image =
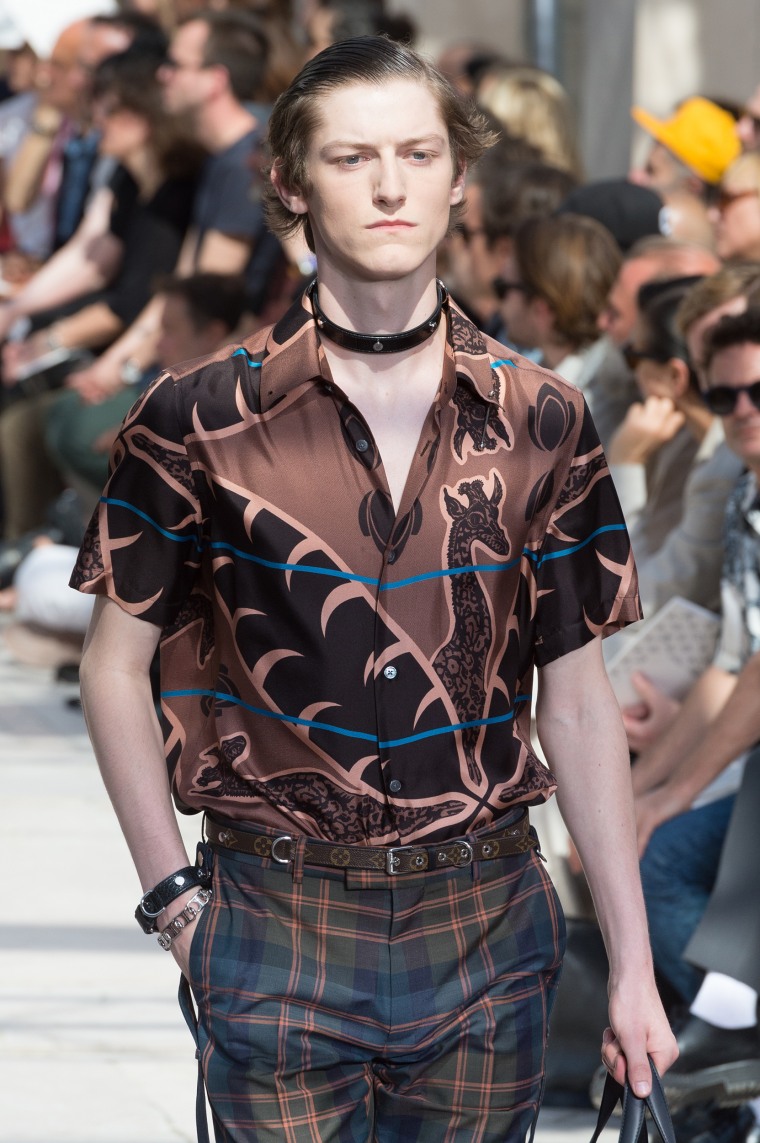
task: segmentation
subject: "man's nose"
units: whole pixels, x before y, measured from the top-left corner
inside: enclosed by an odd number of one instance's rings
[[[405,185],[403,175],[397,160],[393,159],[382,159],[379,164],[378,173],[375,189],[375,199],[390,204],[398,204],[404,201],[406,197]]]

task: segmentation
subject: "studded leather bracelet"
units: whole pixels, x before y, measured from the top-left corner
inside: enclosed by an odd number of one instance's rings
[[[209,875],[205,870],[201,870],[194,866],[187,866],[170,875],[143,895],[135,912],[135,917],[143,931],[149,935],[158,931],[157,919],[170,903],[188,889],[200,887],[208,883]]]
[[[166,927],[160,933],[157,938],[158,943],[164,950],[169,951],[173,941],[187,926],[193,922],[210,901],[213,895],[211,889],[200,889],[186,904],[179,914],[173,918]]]

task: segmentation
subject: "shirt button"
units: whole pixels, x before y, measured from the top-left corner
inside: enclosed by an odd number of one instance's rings
[[[384,668],[383,673],[385,678],[389,680],[395,679],[397,675],[397,668],[391,665],[389,665]]]
[[[391,564],[395,563],[396,559],[396,554],[393,550],[387,554],[387,564]]]
[[[399,793],[403,785],[399,779],[392,779],[389,783],[388,787],[390,792],[394,794]]]
[[[362,453],[368,450],[369,444],[367,440],[362,438],[357,441],[355,447],[358,452]]]

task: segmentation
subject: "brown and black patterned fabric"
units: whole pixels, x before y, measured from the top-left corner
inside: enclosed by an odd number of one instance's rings
[[[370,429],[332,380],[309,306],[302,298],[277,325],[202,361],[186,364],[158,378],[129,412],[111,456],[111,475],[86,537],[71,584],[81,591],[106,594],[128,612],[161,627],[161,690],[166,752],[178,806],[346,844],[394,844],[455,838],[498,819],[515,803],[541,802],[554,792],[556,780],[531,750],[530,714],[534,669],[640,617],[636,575],[628,538],[603,452],[579,391],[485,337],[451,304],[448,342],[439,394],[428,415],[397,514]]]

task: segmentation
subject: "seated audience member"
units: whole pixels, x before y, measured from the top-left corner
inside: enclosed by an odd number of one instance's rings
[[[248,287],[251,311],[264,321],[267,308],[281,300],[286,285],[282,249],[266,226],[261,203],[259,166],[263,127],[246,104],[259,98],[266,71],[269,45],[260,22],[247,12],[203,12],[179,26],[171,39],[168,60],[159,73],[166,112],[178,118],[188,118],[193,138],[210,153],[202,170],[190,226],[175,268],[180,275],[201,272],[244,275]],[[153,362],[160,319],[161,300],[153,299],[125,333],[90,367],[70,377],[69,385],[78,391],[84,403],[95,403],[117,393],[123,386],[122,369],[128,360],[146,369]]]
[[[723,175],[719,191],[709,213],[715,229],[715,250],[722,259],[746,262],[760,261],[760,152],[750,152],[739,157]]]
[[[511,339],[518,344],[534,347],[541,352],[541,363],[583,390],[603,443],[606,427],[598,420],[593,383],[608,349],[599,333],[598,319],[620,265],[619,248],[609,232],[595,220],[579,215],[561,214],[550,217],[529,219],[518,227],[514,235],[512,251],[505,261],[500,289],[503,295],[502,311]]]
[[[725,525],[725,551],[721,589],[721,632],[715,659],[690,690],[676,718],[650,749],[639,755],[632,770],[642,875],[656,967],[685,1003],[693,1001],[702,973],[682,959],[684,950],[704,910],[716,876],[720,854],[741,776],[741,755],[757,742],[757,702],[755,658],[760,650],[760,525],[756,506],[760,473],[760,395],[756,391],[760,368],[760,309],[752,308],[741,314],[722,318],[708,336],[704,361],[704,399],[712,411],[722,419],[727,443],[746,467],[729,499]]]
[[[466,213],[445,244],[445,267],[443,275],[454,298],[478,319],[479,328],[502,341],[508,338],[500,308],[497,288],[505,260],[511,250],[514,231],[524,219],[551,214],[574,183],[569,173],[535,161],[524,161],[525,144],[518,140],[501,138],[475,167],[468,177],[466,197]]]
[[[475,95],[477,104],[497,119],[510,135],[523,139],[537,149],[543,162],[568,171],[578,180],[582,173],[569,97],[560,82],[550,73],[536,67],[498,63],[483,71],[477,84]]]
[[[67,588],[78,548],[54,541],[43,532],[21,547],[29,553],[19,562],[11,587],[0,593],[0,611],[14,611],[14,624],[7,637],[13,653],[22,661],[51,666],[79,661],[91,608]],[[244,284],[240,278],[211,274],[204,274],[183,278],[169,278],[158,285],[164,301],[154,375],[177,362],[211,354],[230,339],[243,311],[246,299]],[[49,449],[71,484],[78,489],[83,532],[86,520],[96,504],[107,468],[108,453],[116,437],[121,422],[140,389],[134,386],[127,391],[128,401],[114,399],[97,406],[80,408],[70,392],[61,394],[50,412],[47,431]]]
[[[11,46],[5,45],[6,81],[13,95],[0,104],[0,250],[2,254],[2,276],[4,288],[10,292],[28,277],[51,253],[53,236],[52,216],[54,193],[52,186],[43,188],[25,210],[9,211],[5,193],[9,169],[19,148],[31,130],[39,104],[37,85],[41,64],[31,47],[20,37]]]
[[[642,604],[647,618],[675,593],[704,606],[718,608],[722,528],[726,501],[741,471],[741,462],[723,449],[723,427],[704,402],[685,341],[676,324],[679,306],[695,284],[694,277],[645,283],[639,291],[639,310],[632,337],[624,351],[630,366],[634,368],[642,399],[631,408],[610,443],[607,458],[629,528],[642,586]],[[697,560],[693,544],[690,549],[693,561],[688,571],[680,565],[681,546],[672,542],[686,519],[687,534],[695,526],[707,536]],[[659,461],[655,469],[649,464],[656,455]]]
[[[66,482],[77,489],[89,515],[107,478],[108,455],[120,424],[143,386],[164,369],[181,361],[209,355],[231,339],[246,308],[246,292],[242,278],[204,272],[184,278],[172,277],[155,285],[162,304],[155,362],[148,371],[125,369],[125,385],[117,394],[99,403],[83,405],[75,391],[59,392],[48,409],[45,436],[48,452]]]
[[[80,223],[90,196],[106,185],[114,169],[113,162],[98,152],[98,132],[92,121],[92,78],[99,64],[110,56],[122,53],[132,46],[138,51],[161,54],[165,48],[165,36],[155,21],[138,12],[123,12],[78,21],[63,30],[40,78],[40,98],[28,133],[17,151],[9,171],[5,194],[7,206],[14,211],[28,211],[42,193],[52,196],[52,247],[57,250],[71,239]],[[4,335],[10,327],[7,314],[0,324]]]
[[[643,168],[634,168],[629,175],[631,181],[655,189],[666,202],[671,191],[685,190],[705,201],[741,150],[736,131],[736,121],[730,113],[708,99],[695,97],[683,101],[669,119],[661,120],[638,106],[630,111],[634,119],[652,139]]]
[[[622,357],[621,350],[631,336],[636,318],[638,289],[646,282],[658,278],[671,278],[715,272],[720,264],[716,256],[701,245],[656,235],[636,239],[626,254],[598,320],[599,327],[607,340],[604,359],[593,382],[595,418],[603,442],[607,447],[614,432],[622,422],[631,405],[640,399],[634,376]]]
[[[7,343],[3,353],[3,380],[7,386],[16,383],[19,396],[0,416],[0,462],[6,507],[6,538],[12,538],[40,524],[45,507],[61,487],[59,476],[46,462],[41,440],[45,409],[52,398],[46,391],[27,396],[20,379],[29,371],[41,376],[47,352],[71,354],[102,349],[137,316],[149,298],[151,283],[156,274],[169,272],[175,264],[190,217],[199,158],[198,149],[189,143],[175,120],[163,112],[155,71],[156,59],[133,50],[103,64],[96,81],[96,112],[101,131],[101,150],[121,163],[120,178],[114,185],[114,204],[104,250],[93,250],[93,284],[101,274],[101,288],[84,293],[50,315],[37,315],[38,329],[23,342]]]
[[[697,97],[682,102],[670,119],[660,120],[638,107],[632,110],[633,118],[653,137],[644,167],[630,171],[629,180],[657,191],[667,208],[667,215],[663,219],[663,233],[712,245],[708,208],[722,175],[741,151],[736,132],[736,119],[727,109],[708,99]]]
[[[715,611],[719,611],[720,597],[714,569],[722,559],[724,521],[727,499],[743,468],[742,462],[724,441],[721,426],[719,441],[708,457],[701,446],[684,488],[682,513],[677,525],[669,531],[661,546],[646,558],[642,551],[636,560],[644,615],[650,617],[673,596],[678,595]],[[704,386],[703,355],[704,339],[721,317],[743,312],[760,288],[760,265],[735,264],[703,278],[686,293],[675,315],[676,329],[685,341],[690,363]],[[631,752],[638,753],[651,745],[673,719],[680,705],[661,693],[646,676],[635,672],[631,680],[640,697],[640,702],[623,710],[623,719]],[[719,419],[715,418],[705,440],[714,442]]]

